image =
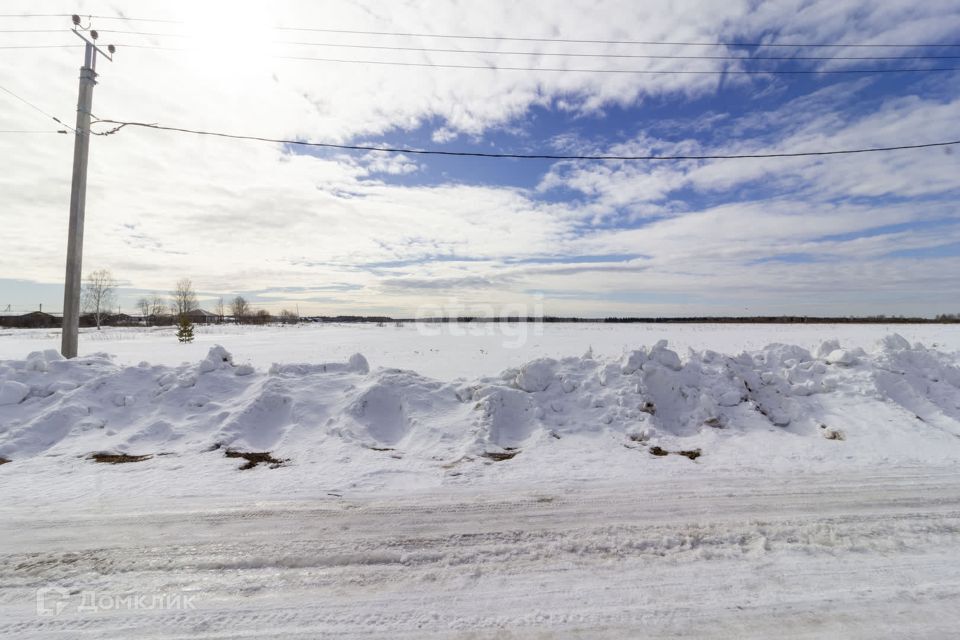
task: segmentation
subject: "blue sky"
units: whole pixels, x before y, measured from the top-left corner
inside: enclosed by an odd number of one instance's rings
[[[139,295],[165,294],[179,277],[193,278],[204,304],[240,293],[269,310],[298,306],[306,313],[384,313],[407,315],[444,306],[531,308],[539,292],[546,313],[567,315],[810,314],[932,314],[960,311],[960,148],[823,158],[640,163],[500,160],[318,151],[295,147],[190,137],[129,129],[93,141],[84,267],[110,269],[123,285],[119,303],[130,308]],[[446,2],[403,6],[378,3],[248,3],[228,29],[190,3],[124,5],[125,15],[179,19],[160,36],[113,35],[121,48],[116,63],[102,68],[93,112],[108,117],[282,138],[437,149],[517,152],[650,154],[787,152],[960,140],[960,76],[958,72],[727,76],[644,75],[493,71],[294,62],[277,57],[292,54],[449,63],[648,68],[821,69],[960,66],[960,60],[736,62],[544,58],[533,54],[551,52],[777,55],[960,55],[960,49],[941,46],[904,48],[655,47],[314,35],[312,41],[531,51],[529,56],[337,50],[277,44],[278,26],[323,24],[356,30],[712,42],[958,44],[960,2],[781,1],[777,2],[678,3],[485,3],[483,9]],[[11,232],[0,238],[0,307],[60,309],[70,136],[1,137],[0,220]],[[0,66],[0,83],[65,118],[73,111],[77,51],[3,52],[12,64]],[[10,101],[0,113],[0,130],[43,126],[35,111]],[[123,44],[181,45],[191,35],[204,43],[186,52],[127,48]],[[85,2],[84,11],[115,14],[105,2]],[[116,22],[94,26],[132,29],[140,25]],[[249,41],[272,43],[262,51],[249,51]]]

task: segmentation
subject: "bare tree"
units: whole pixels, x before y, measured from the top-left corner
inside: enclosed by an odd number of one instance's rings
[[[151,302],[149,298],[146,297],[142,297],[137,300],[136,306],[140,313],[145,320],[150,314],[151,306]]]
[[[117,284],[110,271],[105,268],[89,273],[83,286],[82,297],[82,304],[84,311],[93,315],[98,331],[101,327],[102,321],[109,313],[114,301]]]
[[[288,309],[282,309],[279,315],[279,319],[281,323],[286,324],[296,324],[299,320],[298,314],[295,312]]]
[[[231,302],[231,306],[232,314],[236,323],[239,324],[243,322],[250,312],[250,308],[248,302],[241,296],[236,296]]]
[[[218,323],[223,323],[225,314],[225,306],[223,297],[221,295],[218,299],[216,306],[216,313],[218,317]]]
[[[192,281],[188,278],[182,278],[177,281],[175,290],[171,292],[171,301],[170,305],[173,315],[179,317],[188,313],[198,308],[196,294],[193,288]]]
[[[154,294],[150,300],[150,315],[157,318],[165,314],[166,308],[165,301],[158,295]]]

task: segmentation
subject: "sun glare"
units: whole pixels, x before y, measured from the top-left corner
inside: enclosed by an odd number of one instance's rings
[[[249,66],[269,55],[274,37],[272,18],[264,3],[254,2],[219,1],[198,3],[185,17],[185,31],[188,38],[188,46],[195,49],[199,64],[224,72]]]

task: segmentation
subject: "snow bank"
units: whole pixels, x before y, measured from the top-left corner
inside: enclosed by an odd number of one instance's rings
[[[236,362],[228,350],[216,345],[199,363],[176,366],[119,366],[105,353],[66,361],[53,351],[31,353],[25,360],[0,361],[0,456],[14,461],[35,456],[82,455],[102,451],[142,454],[203,452],[215,447],[277,452],[297,461],[334,452],[343,459],[363,450],[396,451],[412,460],[450,462],[495,452],[547,450],[561,440],[576,438],[600,454],[625,447],[704,448],[698,464],[709,462],[712,447],[754,456],[775,455],[770,443],[808,441],[826,456],[851,446],[876,453],[877,459],[896,454],[909,443],[926,442],[936,447],[960,448],[960,356],[923,347],[891,334],[869,351],[843,348],[837,341],[826,341],[813,353],[797,346],[777,344],[737,355],[692,350],[682,357],[662,341],[649,348],[629,350],[616,360],[595,359],[592,354],[559,359],[541,358],[493,377],[443,383],[403,369],[373,369],[360,353],[340,363],[275,364],[264,372]],[[769,440],[771,431],[794,439]]]

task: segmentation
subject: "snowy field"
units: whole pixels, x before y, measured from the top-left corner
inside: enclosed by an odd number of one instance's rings
[[[177,345],[172,329],[84,331],[76,361],[59,359],[57,332],[0,331],[0,458],[0,577],[0,637],[532,637],[955,637],[960,608],[960,328],[948,325],[588,325],[443,327],[333,326],[200,328],[195,344]]]
[[[81,329],[79,355],[105,352],[115,357],[118,364],[134,365],[145,360],[152,364],[175,365],[202,360],[211,346],[221,344],[233,354],[236,362],[267,368],[275,362],[339,362],[358,352],[364,354],[372,366],[411,369],[423,375],[443,380],[497,375],[508,367],[518,367],[534,358],[580,356],[590,347],[597,356],[615,358],[625,352],[667,339],[671,348],[683,355],[687,349],[708,350],[734,355],[746,350],[758,350],[771,343],[792,344],[814,351],[824,340],[838,339],[844,347],[869,349],[886,336],[897,332],[911,342],[950,352],[960,351],[960,325],[740,325],[718,324],[545,324],[541,326],[522,324],[459,324],[455,327],[407,324],[399,328],[393,325],[347,324],[280,326],[197,326],[194,344],[178,345],[173,327],[141,329],[131,328]],[[0,330],[0,359],[24,359],[31,351],[60,348],[60,330]]]

